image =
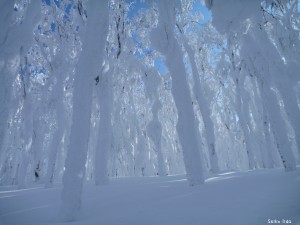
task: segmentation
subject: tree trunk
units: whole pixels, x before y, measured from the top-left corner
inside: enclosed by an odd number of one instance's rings
[[[166,56],[166,60],[172,79],[172,92],[177,109],[178,115],[177,132],[181,143],[185,167],[188,181],[191,186],[204,183],[204,178],[202,162],[202,152],[200,138],[200,133],[197,124],[198,124],[195,117],[189,88],[187,80],[187,76],[183,61],[183,55],[180,47],[175,37],[174,29],[175,25],[175,1],[159,1],[158,5],[159,7],[159,26],[152,34],[152,42],[156,48]]]
[[[103,58],[106,36],[108,31],[107,27],[108,15],[108,1],[88,1],[88,14],[87,25],[83,39],[82,53],[81,54],[76,68],[74,84],[73,99],[73,113],[70,138],[70,142],[65,163],[65,172],[63,176],[63,180],[62,201],[60,214],[62,219],[65,221],[73,221],[81,207],[81,198],[82,188],[85,172],[85,166],[87,154],[90,126],[92,94],[92,86],[94,85],[95,79],[99,73],[99,69]]]
[[[98,88],[99,93],[100,109],[100,120],[95,157],[95,179],[96,185],[103,185],[108,184],[109,180],[108,173],[108,168],[109,152],[111,151],[112,141],[112,125],[111,121],[112,117],[113,97],[112,74],[113,74],[111,70],[107,72],[102,72],[99,81],[99,85],[94,88]]]
[[[200,110],[203,119],[203,123],[205,128],[204,133],[206,140],[209,152],[209,156],[211,167],[211,172],[216,174],[220,171],[218,162],[218,158],[215,147],[215,143],[214,124],[211,118],[211,113],[210,106],[209,102],[205,99],[204,93],[202,89],[199,75],[196,64],[195,58],[193,52],[191,48],[188,44],[186,40],[183,41],[184,47],[189,57],[192,69],[192,72],[194,80],[194,85],[193,90],[195,94]]]

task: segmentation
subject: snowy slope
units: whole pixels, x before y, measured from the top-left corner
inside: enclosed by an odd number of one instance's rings
[[[83,212],[78,216],[78,220],[72,223],[60,223],[57,218],[60,202],[61,186],[57,185],[54,189],[46,189],[37,186],[22,190],[12,190],[12,187],[0,187],[0,225],[42,225],[46,224],[107,225],[189,225],[195,224],[214,225],[218,224],[227,225],[248,225],[268,224],[268,219],[276,220],[282,223],[282,219],[291,220],[292,224],[300,224],[300,167],[295,172],[285,173],[282,169],[262,170],[247,172],[231,172],[207,179],[206,184],[194,187],[189,187],[184,175],[164,177],[120,178],[112,180],[110,185],[101,187],[86,183],[83,192]]]

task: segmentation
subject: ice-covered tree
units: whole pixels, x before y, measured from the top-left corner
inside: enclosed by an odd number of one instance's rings
[[[204,178],[220,171],[283,167],[288,171],[294,170],[299,162],[300,129],[299,34],[299,4],[298,0],[280,1],[208,0],[204,1],[184,0],[157,1],[93,0],[36,0],[5,0],[0,3],[0,160],[0,185],[15,185],[20,188],[35,182],[50,187],[62,181],[63,186],[61,212],[62,220],[73,220],[80,209],[83,183],[88,180],[97,184],[108,184],[109,178],[125,176],[161,176],[186,173],[190,186],[204,183]]]
[[[295,169],[295,158],[288,137],[286,122],[281,112],[280,103],[276,91],[271,88],[278,88],[279,91],[289,90],[288,85],[281,89],[277,87],[282,87],[284,82],[277,83],[280,79],[289,80],[288,76],[285,76],[283,72],[284,64],[278,52],[271,42],[263,25],[263,16],[261,10],[262,7],[260,1],[245,2],[239,1],[230,1],[225,4],[220,1],[214,1],[208,6],[212,9],[213,15],[213,25],[222,33],[226,33],[230,44],[233,47],[233,40],[236,45],[237,51],[232,51],[230,58],[232,65],[237,85],[237,91],[240,90],[241,85],[245,85],[239,81],[244,80],[245,74],[242,73],[245,68],[246,74],[250,76],[255,76],[258,80],[262,103],[265,107],[265,113],[267,113],[273,133],[275,138],[282,162],[287,171]],[[241,121],[241,125],[245,138],[247,150],[249,156],[250,168],[253,167],[253,161],[255,156],[254,149],[250,146],[254,143],[250,139],[251,126],[249,126],[249,118],[244,118],[244,115],[249,115],[249,111],[243,114],[241,110],[246,103],[242,91],[237,92],[238,97],[238,114]],[[238,54],[241,60],[239,65],[236,64],[235,57]],[[289,105],[285,105],[287,110]],[[268,123],[268,121],[263,122]]]
[[[172,79],[172,92],[177,109],[178,115],[177,130],[182,148],[186,171],[188,180],[190,185],[195,185],[204,183],[203,167],[202,162],[202,155],[199,131],[193,109],[193,105],[187,80],[187,76],[183,61],[183,54],[174,32],[176,20],[175,19],[176,8],[175,1],[170,2],[158,2],[159,16],[159,22],[158,27],[152,34],[152,42],[155,47],[165,55],[168,68],[169,68]]]
[[[105,41],[108,33],[108,1],[89,1],[87,8],[90,17],[87,19],[86,26],[81,32],[83,45],[75,71],[73,98],[73,112],[70,139],[70,143],[67,154],[65,165],[65,170],[63,178],[63,183],[61,213],[61,217],[67,221],[73,220],[81,206],[81,195],[83,182],[85,174],[85,164],[87,156],[87,152],[89,137],[91,114],[92,91],[95,84],[95,79],[99,73],[104,56]]]

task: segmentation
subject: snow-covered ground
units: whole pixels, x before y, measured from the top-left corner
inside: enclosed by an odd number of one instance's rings
[[[189,187],[183,175],[163,177],[123,178],[113,179],[108,186],[97,187],[92,184],[86,183],[84,187],[82,212],[77,221],[65,224],[88,225],[196,225],[253,225],[268,224],[268,222],[292,222],[292,224],[300,224],[300,167],[297,171],[286,173],[281,169],[263,170],[244,172],[231,172],[207,179],[205,185]],[[0,225],[26,225],[63,224],[57,218],[60,202],[61,185],[57,185],[54,189],[47,189],[37,186],[22,190],[14,190],[10,187],[0,187]]]

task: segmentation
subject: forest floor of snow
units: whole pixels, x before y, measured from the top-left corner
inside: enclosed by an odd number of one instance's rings
[[[207,179],[205,185],[189,187],[184,175],[161,177],[121,178],[113,179],[108,186],[95,186],[90,183],[85,183],[83,191],[82,210],[76,221],[69,223],[63,223],[58,220],[61,190],[60,183],[51,189],[46,189],[41,186],[34,186],[27,189],[17,190],[12,187],[0,187],[0,225],[60,225],[64,224],[77,225],[202,225],[243,225],[282,224],[295,224],[300,225],[300,170],[298,166],[297,171],[286,173],[281,169],[260,170],[244,172],[228,172]]]

